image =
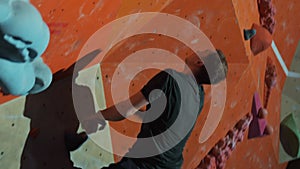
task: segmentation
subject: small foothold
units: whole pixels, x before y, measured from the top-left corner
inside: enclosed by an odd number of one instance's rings
[[[253,37],[255,36],[256,32],[256,30],[254,29],[250,29],[248,30],[244,29],[244,38],[245,40],[249,40]]]
[[[269,56],[267,59],[267,64],[265,74],[265,83],[267,86],[267,87],[271,89],[272,88],[276,86],[277,82],[277,78],[276,67],[273,61]]]
[[[265,109],[264,108],[260,108],[258,112],[258,118],[262,119],[266,118],[266,117],[268,113],[269,112]]]
[[[247,128],[247,125],[246,120],[242,119],[239,121],[238,122],[235,126],[239,131],[241,131],[246,128]]]
[[[264,134],[267,135],[271,135],[273,132],[274,131],[272,127],[268,125],[267,125],[264,131]]]
[[[230,140],[232,140],[236,135],[238,131],[236,129],[232,129],[228,131],[227,135],[228,135]]]
[[[211,155],[217,157],[220,153],[220,149],[216,148],[218,147],[213,147],[211,151]]]
[[[226,144],[225,145],[225,140],[222,139],[220,140],[219,141],[217,144],[219,148],[223,149],[224,148]]]
[[[253,117],[251,113],[249,112],[246,116],[246,118],[248,122],[249,123],[253,120]],[[249,125],[249,124],[248,124],[248,125]]]

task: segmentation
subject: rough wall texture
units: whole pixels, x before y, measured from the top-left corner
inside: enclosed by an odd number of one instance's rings
[[[219,140],[235,125],[237,121],[251,111],[251,102],[254,92],[258,91],[262,100],[264,89],[264,76],[267,57],[272,58],[277,68],[277,84],[271,93],[268,105],[268,124],[272,126],[274,130],[272,135],[261,138],[248,140],[246,139],[237,146],[227,162],[226,168],[230,169],[237,168],[260,168],[281,169],[285,168],[286,164],[279,164],[279,136],[280,102],[281,92],[285,78],[284,74],[271,49],[268,49],[254,57],[250,49],[250,42],[243,40],[243,29],[250,28],[253,23],[259,23],[259,15],[256,1],[246,0],[242,1],[234,0],[215,0],[209,1],[201,0],[197,1],[191,0],[140,0],[136,1],[124,0],[102,0],[88,1],[80,0],[76,1],[58,0],[47,1],[43,0],[32,0],[32,2],[41,12],[51,31],[51,40],[47,50],[43,56],[44,60],[54,73],[67,68],[75,62],[84,44],[95,31],[114,20],[123,16],[139,12],[160,12],[172,14],[188,20],[203,31],[215,46],[223,50],[229,62],[229,70],[227,84],[226,106],[221,121],[213,135],[205,143],[199,143],[199,138],[211,104],[210,87],[205,86],[206,93],[206,99],[203,111],[187,144],[184,151],[184,168],[195,168],[214,145]],[[176,53],[181,59],[192,53],[190,49],[182,46],[180,42],[166,36],[154,34],[145,34],[131,37],[113,46],[101,64],[103,84],[107,107],[112,105],[111,89],[121,92],[128,91],[120,84],[111,84],[111,79],[118,64],[128,55],[145,48],[160,48]],[[297,22],[300,6],[297,0],[284,1],[274,0],[273,2],[277,10],[276,16],[277,26],[273,36],[285,62],[289,66],[295,51],[300,35]],[[126,120],[118,123],[109,123],[113,128],[129,136],[136,136],[140,125]],[[129,89],[131,94],[139,90],[145,82],[157,72],[157,70],[150,70],[139,73],[131,82]],[[0,102],[4,103],[15,98],[9,96],[0,96]],[[44,100],[34,95],[36,104],[43,105]],[[112,146],[122,144],[120,140],[116,140],[112,134]],[[71,74],[64,74],[58,79],[63,79]],[[104,37],[98,41],[105,41],[110,37]],[[120,156],[115,156],[115,161],[119,160]],[[118,76],[125,76],[121,71]],[[169,62],[161,62],[167,66]],[[0,113],[5,113],[4,108]],[[7,132],[12,132],[8,128]],[[115,33],[112,29],[111,34]]]

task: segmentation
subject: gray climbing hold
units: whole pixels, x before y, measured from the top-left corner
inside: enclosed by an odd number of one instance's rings
[[[254,29],[247,29],[249,30],[245,29],[244,30],[244,38],[245,40],[249,40],[253,37],[255,36],[256,32],[256,30]]]

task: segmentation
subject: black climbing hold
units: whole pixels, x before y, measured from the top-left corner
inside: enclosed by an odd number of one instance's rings
[[[256,32],[256,30],[254,29],[250,29],[248,30],[244,29],[244,39],[247,40],[248,40],[255,36]]]

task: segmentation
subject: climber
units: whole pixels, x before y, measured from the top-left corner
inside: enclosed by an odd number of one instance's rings
[[[82,125],[88,134],[98,131],[98,125],[105,125],[104,120],[113,121],[120,121],[136,113],[142,106],[147,106],[147,110],[143,119],[143,123],[136,142],[120,162],[105,167],[102,169],[123,168],[137,169],[150,168],[158,169],[163,168],[177,169],[181,168],[183,161],[182,152],[186,142],[190,135],[198,116],[202,109],[204,101],[204,94],[203,85],[217,84],[226,78],[228,66],[225,57],[221,50],[206,50],[189,55],[185,60],[186,65],[183,72],[178,72],[171,69],[167,69],[158,73],[137,93],[130,97],[131,98],[112,106],[104,110],[102,110],[83,120]]]

